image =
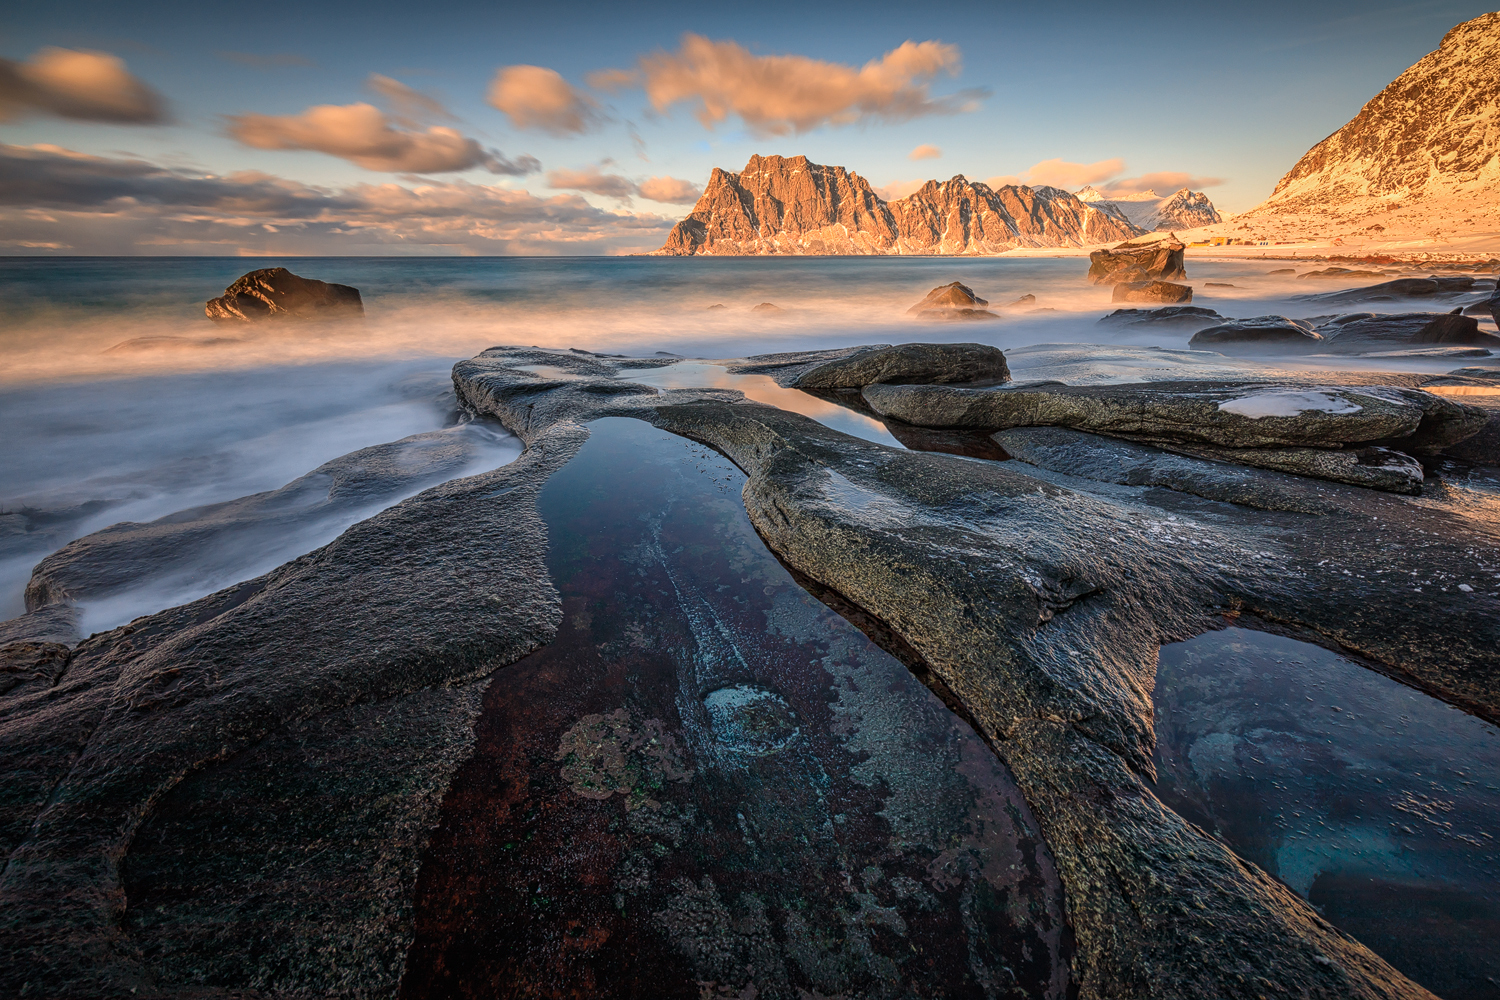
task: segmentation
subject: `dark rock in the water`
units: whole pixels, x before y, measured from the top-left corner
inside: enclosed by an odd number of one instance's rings
[[[1319,325],[1318,329],[1328,341],[1328,351],[1352,354],[1395,350],[1423,344],[1448,343],[1484,346],[1500,346],[1500,338],[1479,331],[1477,321],[1467,317],[1428,312],[1424,313],[1385,314],[1360,313],[1336,318]],[[1453,339],[1428,339],[1445,337]]]
[[[1280,352],[1317,350],[1323,346],[1323,338],[1305,323],[1280,316],[1263,316],[1231,321],[1199,330],[1189,341],[1190,348],[1218,351],[1222,353],[1260,353],[1270,350]]]
[[[951,344],[924,344],[916,343],[884,348],[866,349],[836,360],[830,360],[802,373],[790,383],[793,387],[805,389],[859,389],[872,384],[945,384],[949,383],[998,384],[1009,380],[1009,371],[1003,352],[991,346],[971,343]]]
[[[227,288],[224,295],[206,302],[205,311],[209,319],[216,321],[255,321],[273,318],[338,318],[363,316],[363,307],[359,291],[353,287],[299,277],[283,267],[249,271]]]
[[[1238,286],[1229,283],[1212,282],[1206,282],[1204,287],[1209,288],[1234,288]]]
[[[1222,323],[1227,319],[1211,308],[1193,306],[1169,306],[1155,309],[1119,309],[1104,316],[1099,322],[1103,324],[1126,327],[1149,327],[1154,329],[1189,330],[1196,331]]]
[[[1472,279],[1401,278],[1364,287],[1298,297],[1306,301],[1339,305],[1366,302],[1389,301],[1402,299],[1439,297],[1463,293],[1472,285]]]
[[[1475,464],[1500,467],[1500,396],[1478,397],[1480,396],[1465,397],[1471,405],[1477,405],[1489,412],[1488,422],[1477,434],[1443,449],[1444,455]]]
[[[0,646],[19,641],[45,642],[72,645],[81,638],[79,627],[80,610],[73,604],[54,604],[36,608],[19,617],[5,621],[0,621]]]
[[[1477,320],[1460,314],[1449,314],[1435,319],[1418,331],[1414,339],[1415,343],[1430,344],[1477,344],[1500,347],[1500,337],[1480,332]]]
[[[786,311],[773,303],[767,302],[763,302],[751,308],[751,312],[762,313],[780,313]]]
[[[1292,274],[1296,273],[1294,268],[1281,268],[1272,270],[1266,273],[1271,276],[1278,276]]]
[[[1154,302],[1169,303],[1192,302],[1193,291],[1190,286],[1161,281],[1123,281],[1114,285],[1112,302]]]
[[[1383,447],[1348,449],[1312,448],[1220,448],[1204,445],[1185,445],[1173,442],[1157,442],[1160,447],[1182,454],[1217,461],[1227,462],[1393,493],[1415,495],[1421,492],[1424,476],[1422,464],[1406,453]]]
[[[917,315],[926,310],[934,309],[983,307],[989,304],[987,300],[978,297],[970,287],[960,282],[956,281],[932,289],[922,301],[907,310],[907,315]]]
[[[721,303],[717,303],[707,307],[705,311],[709,311],[724,310],[728,308]]]
[[[999,318],[997,314],[979,308],[988,305],[988,301],[978,297],[970,287],[956,281],[933,289],[922,301],[907,310],[907,314],[925,320],[986,320]]]
[[[1146,237],[1120,244],[1109,249],[1095,251],[1090,254],[1089,279],[1096,284],[1116,284],[1121,282],[1162,281],[1185,278],[1184,257],[1185,246],[1172,235]]]
[[[1035,294],[1026,294],[1006,304],[1003,308],[1017,308],[1035,305],[1037,300]]]
[[[1264,383],[1162,382],[1128,385],[998,387],[983,389],[933,385],[868,385],[861,394],[877,413],[920,426],[997,430],[1027,426],[1057,426],[1149,440],[1212,445],[1225,448],[1332,448],[1378,444],[1421,451],[1440,450],[1478,432],[1488,418],[1482,411],[1427,392],[1399,387],[1285,386]]]

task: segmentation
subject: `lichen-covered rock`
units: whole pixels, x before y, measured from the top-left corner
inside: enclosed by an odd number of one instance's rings
[[[1009,380],[1009,371],[1003,352],[993,346],[971,343],[949,344],[912,343],[893,347],[863,350],[839,359],[828,361],[804,372],[789,384],[804,389],[858,389],[875,384],[921,385],[962,383],[984,385],[998,384]]]
[[[1112,296],[1113,302],[1142,302],[1183,303],[1192,301],[1193,291],[1190,286],[1161,281],[1131,281],[1120,281],[1114,285]]]
[[[1089,279],[1096,284],[1116,284],[1123,281],[1166,281],[1185,278],[1184,256],[1185,246],[1173,234],[1144,237],[1123,243],[1109,249],[1095,251],[1090,254]]]
[[[1230,321],[1199,330],[1189,341],[1189,346],[1196,349],[1212,350],[1224,353],[1250,353],[1318,350],[1323,346],[1323,337],[1312,329],[1310,324],[1280,316],[1263,316]]]
[[[347,318],[363,316],[363,306],[358,288],[300,277],[283,267],[250,271],[228,287],[223,295],[206,303],[205,311],[208,318],[217,322],[249,322],[275,318]]]

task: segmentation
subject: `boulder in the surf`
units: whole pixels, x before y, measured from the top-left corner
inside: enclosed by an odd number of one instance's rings
[[[973,343],[941,344],[914,343],[861,351],[821,364],[804,372],[791,383],[796,388],[818,390],[859,389],[873,384],[920,385],[965,383],[979,385],[992,385],[1009,381],[1010,374],[1003,352],[991,346]]]
[[[205,312],[208,318],[217,322],[251,322],[283,318],[309,318],[330,319],[363,317],[363,306],[359,290],[350,286],[301,277],[282,267],[249,271],[228,287],[223,295],[206,303]]]

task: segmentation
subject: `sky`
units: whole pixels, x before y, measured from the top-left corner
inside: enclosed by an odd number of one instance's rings
[[[1378,91],[1486,5],[1460,2],[1073,3],[882,4],[318,3],[268,9],[220,2],[118,3],[13,4],[0,28],[0,254],[613,254],[653,250],[688,210],[714,166],[737,172],[752,154],[798,155],[855,170],[886,196],[901,196],[929,177],[1098,187],[1111,191],[1202,189],[1226,215],[1254,207],[1307,149],[1342,126]]]

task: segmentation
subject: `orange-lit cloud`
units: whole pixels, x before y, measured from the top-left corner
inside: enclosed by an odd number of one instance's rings
[[[479,167],[498,174],[521,175],[539,170],[540,164],[529,155],[513,161],[448,127],[433,127],[421,132],[394,128],[384,113],[368,103],[348,105],[318,105],[297,115],[279,116],[252,114],[229,116],[228,132],[238,142],[258,149],[309,150],[340,157],[368,170],[421,174],[459,171]]]
[[[1026,183],[1033,185],[1046,185],[1069,189],[1102,182],[1123,172],[1126,166],[1122,158],[1113,158],[1088,164],[1073,163],[1059,159],[1052,159],[1040,162],[1032,166],[1026,175]]]
[[[955,76],[962,67],[958,47],[934,41],[908,42],[859,68],[795,55],[756,56],[734,41],[716,41],[688,32],[676,52],[659,51],[641,58],[633,71],[607,70],[589,76],[591,87],[615,90],[641,85],[656,112],[664,112],[680,102],[696,106],[696,117],[708,129],[736,114],[758,135],[801,133],[827,125],[838,126],[864,121],[903,121],[927,115],[952,114],[974,109],[985,92],[974,90],[934,98],[928,84],[940,74]]]
[[[701,197],[702,191],[697,185],[687,181],[667,176],[650,177],[639,185],[639,194],[644,198],[661,203],[672,204],[693,204]]]
[[[620,175],[605,174],[595,165],[579,170],[562,169],[550,171],[547,175],[548,186],[554,189],[577,190],[617,199],[628,203],[638,190],[634,182]]]
[[[913,161],[927,159],[936,159],[942,157],[942,151],[939,147],[928,144],[922,144],[913,149],[908,155],[908,159]]]
[[[1202,177],[1180,172],[1156,172],[1142,175],[1137,177],[1117,179],[1101,187],[1102,193],[1116,196],[1154,190],[1159,194],[1166,195],[1183,188],[1199,189],[1221,185],[1224,181],[1220,178],[1210,177]]]
[[[543,67],[527,65],[514,65],[501,68],[492,82],[487,97],[490,104],[507,115],[517,128],[538,128],[556,135],[580,134],[594,128],[603,120],[593,99],[575,89],[556,71]]]
[[[169,118],[165,100],[145,83],[128,72],[123,61],[109,53],[48,47],[40,50],[26,63],[0,57],[0,122],[32,114],[48,114],[71,119],[120,124],[163,124]]]
[[[887,202],[901,199],[914,193],[926,185],[928,180],[919,180],[897,181],[874,189],[877,195]]]
[[[455,120],[455,116],[434,96],[414,89],[399,81],[381,74],[371,73],[365,84],[369,89],[385,98],[393,112],[393,117],[408,127],[414,127],[418,124],[439,120]]]

